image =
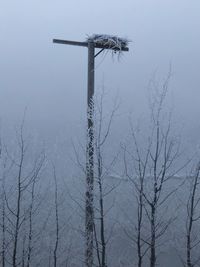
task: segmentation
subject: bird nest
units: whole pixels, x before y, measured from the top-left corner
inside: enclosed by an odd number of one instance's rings
[[[114,51],[115,52],[120,52],[124,50],[122,49],[127,49],[130,41],[129,40],[124,38],[120,38],[117,36],[102,34],[94,34],[90,36],[87,39],[88,42],[91,41],[98,45],[99,45],[108,49],[110,49]]]

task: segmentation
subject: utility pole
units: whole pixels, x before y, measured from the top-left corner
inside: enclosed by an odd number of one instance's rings
[[[95,42],[94,38],[90,38],[85,42],[81,42],[65,40],[53,39],[53,43],[71,45],[79,46],[88,48],[88,76],[87,99],[87,145],[86,150],[87,154],[86,167],[86,180],[85,203],[85,236],[86,240],[85,255],[85,263],[86,267],[93,267],[93,248],[94,214],[94,209],[93,204],[94,192],[94,98],[94,92],[95,70],[95,58],[102,52],[106,49],[109,49],[115,51],[128,51],[129,49],[124,45],[120,47],[115,45],[118,43],[113,44],[109,38],[109,42],[104,40],[100,42]],[[101,49],[95,56],[95,48]],[[116,37],[114,37],[114,42],[121,40]]]
[[[85,194],[86,199],[85,208],[85,222],[86,242],[85,255],[86,267],[93,267],[93,237],[94,215],[93,201],[94,181],[94,125],[94,64],[95,48],[93,42],[88,42],[88,82],[87,105],[87,122],[88,126],[87,141],[87,148],[86,173],[87,174],[86,181],[86,190]]]

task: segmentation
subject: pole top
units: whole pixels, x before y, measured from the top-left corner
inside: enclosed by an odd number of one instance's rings
[[[53,43],[71,45],[80,46],[84,47],[88,47],[88,43],[91,42],[93,42],[95,48],[112,50],[112,51],[116,52],[129,51],[128,45],[130,41],[129,40],[124,38],[120,38],[116,36],[109,35],[103,34],[94,34],[91,36],[89,36],[85,42],[71,41],[67,40],[53,39]]]
[[[115,51],[113,52],[125,51],[129,51],[128,45],[130,41],[129,40],[125,38],[121,38],[117,36],[104,34],[93,34],[87,38],[87,42],[94,42],[96,48],[97,47],[103,49],[109,49]]]

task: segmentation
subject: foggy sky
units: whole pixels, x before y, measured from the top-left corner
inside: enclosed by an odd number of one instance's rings
[[[200,111],[199,101],[200,79],[199,71],[200,67],[200,55],[199,51],[200,43],[200,2],[196,0],[170,0],[166,1],[152,0],[127,0],[123,1],[115,0],[103,1],[81,0],[68,1],[36,0],[1,0],[0,7],[0,114],[2,124],[15,123],[21,119],[24,108],[28,107],[28,119],[38,131],[42,128],[57,132],[66,129],[68,136],[72,136],[85,117],[86,103],[87,69],[87,49],[83,48],[52,44],[52,39],[57,38],[84,41],[87,36],[94,33],[114,34],[131,39],[130,51],[124,55],[120,62],[113,60],[109,53],[106,57],[98,56],[96,63],[96,91],[100,88],[103,82],[111,98],[118,95],[121,100],[121,111],[124,117],[131,111],[137,115],[141,113],[146,109],[147,89],[148,82],[154,72],[161,82],[168,72],[169,65],[171,62],[173,75],[170,85],[170,95],[173,106],[177,115],[191,131],[191,138],[197,138],[200,130],[200,123],[199,119]]]

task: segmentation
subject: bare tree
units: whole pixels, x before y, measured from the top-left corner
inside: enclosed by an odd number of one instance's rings
[[[147,251],[150,259],[150,267],[155,267],[157,262],[157,249],[161,244],[161,237],[163,236],[174,219],[171,215],[166,220],[166,216],[167,202],[171,195],[177,191],[178,186],[170,187],[171,182],[174,176],[182,170],[185,166],[185,163],[182,166],[178,165],[178,160],[180,156],[180,140],[171,133],[171,113],[168,120],[166,119],[166,115],[163,110],[171,73],[170,72],[166,79],[160,91],[153,80],[154,93],[150,107],[151,109],[151,115],[150,134],[147,136],[146,143],[143,138],[142,144],[139,142],[137,133],[131,126],[131,133],[133,141],[133,152],[128,149],[125,149],[125,155],[131,156],[132,163],[134,167],[134,171],[132,175],[129,173],[126,156],[125,158],[126,174],[133,183],[136,190],[137,206],[137,211],[136,236],[133,235],[133,239],[137,246],[138,267],[141,267],[143,263],[143,258]],[[146,219],[148,220],[149,229],[147,232],[147,225],[143,226]]]
[[[35,203],[36,193],[36,183],[37,183],[39,179],[38,175],[42,166],[43,162],[43,158],[42,160],[36,171],[30,186],[31,186],[30,194],[31,194],[30,200],[30,204],[28,212],[28,235],[27,254],[27,260],[26,267],[30,267],[33,248],[33,240],[34,236],[33,225],[33,217],[36,212],[40,206],[40,203],[39,205]]]
[[[7,257],[6,261],[14,267],[18,266],[20,264],[24,266],[30,266],[32,249],[33,229],[32,221],[34,210],[35,184],[42,169],[45,157],[44,152],[37,154],[37,155],[33,162],[31,162],[30,155],[28,155],[28,143],[24,136],[24,121],[23,121],[16,135],[17,141],[17,153],[10,152],[7,146],[5,144],[5,158],[9,167],[4,174],[3,185],[3,193],[2,210],[3,216],[2,227],[3,235],[4,259],[3,261],[5,265],[5,241],[8,245],[9,255],[11,255],[11,259]],[[31,190],[31,198],[28,197]]]
[[[2,196],[2,250],[1,255],[2,253],[2,258],[1,263],[2,261],[2,267],[5,267],[5,262],[6,246],[6,231],[5,216],[6,216],[5,209],[6,208],[5,205],[5,191],[4,186],[5,180],[3,179],[5,179],[3,176],[2,189],[3,189]]]
[[[145,187],[145,180],[148,160],[150,151],[149,149],[150,147],[147,148],[147,152],[144,158],[142,157],[138,141],[134,130],[132,124],[131,127],[131,134],[133,143],[135,150],[134,161],[136,162],[135,169],[137,180],[133,178],[128,174],[128,170],[126,158],[126,152],[131,153],[124,147],[125,154],[124,152],[124,159],[126,174],[133,183],[136,190],[137,212],[136,211],[137,217],[137,222],[135,226],[136,234],[136,236],[134,236],[125,229],[125,233],[129,236],[128,237],[132,239],[135,244],[136,242],[137,252],[137,265],[138,267],[142,267],[143,263],[143,259],[149,248],[145,246],[145,243],[143,235],[144,235],[143,230],[143,226],[144,222],[143,222],[145,210],[145,191],[144,193]]]
[[[3,160],[2,151],[2,143],[0,138],[0,156],[2,172],[1,183],[1,218],[2,218],[1,222],[2,236],[1,253],[1,261],[2,267],[5,267],[5,263],[6,247],[6,211],[5,194],[5,185],[6,167],[7,167],[6,160]]]
[[[54,250],[53,249],[54,262],[53,266],[56,267],[57,267],[57,255],[59,240],[59,219],[58,202],[58,190],[57,179],[55,166],[53,166],[53,172],[55,187],[55,200],[54,198],[55,204],[54,202],[55,206],[55,214],[56,230],[56,236]]]
[[[17,192],[16,203],[17,203],[15,211],[14,211],[10,209],[11,213],[13,214],[15,218],[14,235],[14,240],[12,257],[12,261],[13,267],[15,267],[18,265],[17,262],[17,255],[19,230],[22,223],[23,223],[24,217],[21,221],[21,204],[22,194],[27,185],[22,185],[25,180],[23,180],[22,173],[23,168],[24,160],[25,155],[26,147],[23,135],[23,125],[24,127],[23,123],[20,128],[19,138],[18,142],[19,148],[19,154],[20,152],[19,161],[15,163],[18,169],[17,180]]]
[[[194,229],[195,224],[197,224],[200,219],[199,208],[200,200],[199,193],[199,189],[200,175],[199,177],[200,171],[200,163],[198,163],[195,170],[195,173],[189,177],[187,178],[192,181],[190,181],[190,192],[187,204],[187,210],[186,231],[186,264],[184,264],[188,267],[193,267],[199,264],[200,258],[199,256],[194,256],[196,255],[192,252],[197,248],[200,243],[200,239],[196,233],[195,235],[195,227]],[[199,254],[197,251],[197,255]]]

